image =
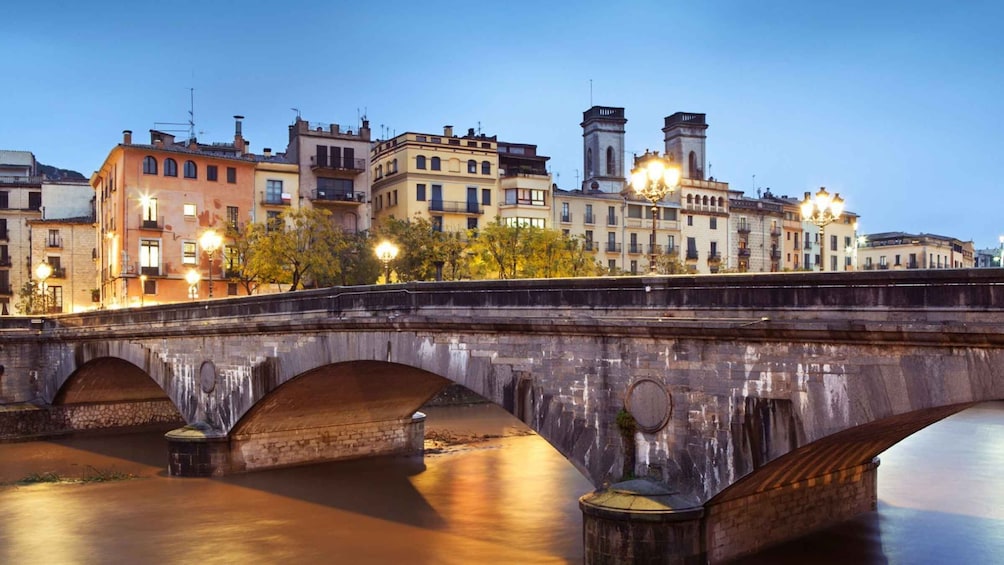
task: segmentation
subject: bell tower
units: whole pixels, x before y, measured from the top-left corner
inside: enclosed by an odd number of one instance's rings
[[[665,118],[664,134],[665,154],[670,157],[680,166],[682,178],[705,180],[705,170],[706,157],[705,152],[707,123],[705,113],[678,112]]]
[[[583,114],[582,122],[584,146],[584,161],[582,191],[587,192],[600,191],[614,193],[620,193],[625,187],[624,147],[625,123],[624,108],[593,106]]]

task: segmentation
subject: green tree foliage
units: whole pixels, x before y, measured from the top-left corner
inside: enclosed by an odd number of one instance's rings
[[[417,216],[409,220],[387,219],[376,230],[373,239],[373,244],[385,238],[398,246],[400,252],[391,265],[399,281],[436,280],[437,262],[442,262],[442,275],[445,280],[457,280],[469,277],[466,248],[466,234],[455,232],[443,232],[435,230],[428,219]]]
[[[659,274],[684,274],[688,272],[685,264],[680,260],[679,253],[672,253],[658,254],[656,257],[656,272]]]
[[[255,254],[267,232],[265,225],[257,223],[250,223],[241,230],[230,227],[227,232],[227,237],[233,242],[231,254],[224,259],[228,279],[241,285],[248,295],[256,294],[262,284],[272,282],[273,276],[273,266],[264,261],[257,261]]]
[[[496,278],[505,279],[538,277],[549,278],[596,275],[599,271],[594,254],[586,250],[580,239],[565,236],[562,232],[529,226],[507,225],[494,222],[481,229],[471,241],[470,247],[472,275],[476,278]]]
[[[55,308],[55,297],[51,290],[47,288],[45,293],[43,294],[36,280],[28,280],[20,289],[18,293],[18,301],[14,306],[16,313],[27,315],[38,315],[53,312]]]
[[[329,286],[339,283],[342,275],[342,265],[339,259],[349,246],[348,239],[340,228],[336,227],[330,220],[330,211],[315,209],[286,210],[275,224],[269,226],[251,242],[247,268],[260,277],[260,283],[288,284],[290,292],[310,286]]]

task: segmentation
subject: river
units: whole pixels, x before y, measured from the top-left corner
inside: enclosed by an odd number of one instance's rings
[[[581,563],[581,518],[576,498],[591,489],[589,482],[547,443],[493,405],[428,409],[427,437],[449,440],[432,444],[422,463],[413,459],[385,458],[306,466],[213,479],[173,479],[165,476],[165,446],[161,431],[113,435],[79,436],[52,441],[0,444],[0,496],[0,563],[49,565],[113,563],[202,564],[257,563],[311,564],[316,563]],[[1004,482],[997,477],[1004,464],[1004,403],[987,403],[955,416],[912,436],[882,456],[879,511],[748,558],[743,563],[999,563],[1004,552]],[[57,482],[16,486],[8,484],[41,472],[65,478],[90,478],[92,482]],[[92,481],[124,475],[135,477],[125,480]]]

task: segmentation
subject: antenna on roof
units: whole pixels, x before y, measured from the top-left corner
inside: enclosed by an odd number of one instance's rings
[[[301,116],[300,110],[297,108],[293,107],[289,109],[293,111],[297,114],[296,115],[297,120],[300,120]]]
[[[163,132],[182,132],[187,131],[189,135],[189,140],[195,139],[194,105],[194,88],[190,88],[190,100],[189,119],[187,123],[165,122],[155,122],[153,126],[157,127],[162,125],[177,126],[188,126],[187,130],[183,129],[164,129]]]
[[[590,107],[594,106],[593,105],[593,83],[592,79],[589,79],[589,83],[590,103]]]

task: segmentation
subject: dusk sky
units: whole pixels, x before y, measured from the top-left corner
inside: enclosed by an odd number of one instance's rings
[[[154,122],[186,122],[193,87],[195,128],[200,141],[232,141],[234,114],[244,115],[244,134],[254,152],[284,150],[296,107],[306,120],[356,126],[364,114],[378,138],[408,131],[435,133],[448,123],[461,133],[472,127],[505,141],[536,144],[549,161],[558,187],[572,189],[582,174],[581,114],[593,104],[626,108],[628,155],[661,148],[663,118],[677,111],[707,113],[709,174],[754,197],[758,188],[793,197],[822,186],[843,196],[849,209],[861,215],[861,233],[896,231],[935,233],[974,241],[977,248],[996,247],[1004,228],[1004,142],[1004,2],[848,1],[474,2],[52,2],[43,0],[6,4],[2,17],[5,84],[0,95],[0,149],[32,151],[41,162],[91,175],[128,128],[139,142],[149,142],[148,129],[188,128]]]

